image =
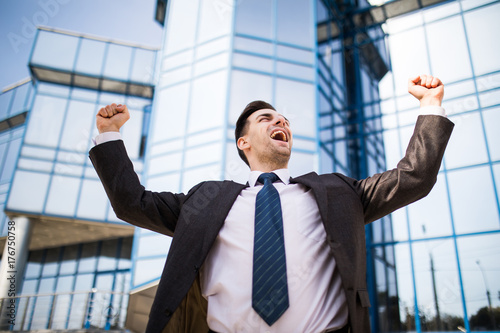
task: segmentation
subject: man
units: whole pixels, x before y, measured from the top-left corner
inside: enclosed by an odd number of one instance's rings
[[[405,156],[395,169],[359,181],[339,174],[318,175],[313,173],[290,179],[287,168],[293,142],[292,132],[289,122],[270,105],[261,101],[252,102],[245,108],[236,125],[235,138],[240,155],[251,169],[248,186],[229,181],[205,182],[197,185],[186,194],[146,192],[139,182],[117,131],[130,117],[126,106],[112,104],[100,109],[97,115],[97,126],[100,132],[90,156],[113,207],[118,217],[135,225],[172,236],[173,240],[150,314],[147,332],[273,332],[340,332],[369,333],[368,309],[370,305],[366,284],[366,258],[364,225],[427,195],[434,184],[453,125],[445,116],[441,104],[445,87],[438,78],[424,75],[409,80],[409,92],[420,101],[421,113]],[[272,204],[270,210],[260,208]]]

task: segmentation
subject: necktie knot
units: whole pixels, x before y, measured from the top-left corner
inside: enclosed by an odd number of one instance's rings
[[[280,179],[279,178],[275,173],[262,173],[258,178],[258,182],[262,183],[262,184],[266,185],[266,181],[270,182],[268,183],[273,183]]]

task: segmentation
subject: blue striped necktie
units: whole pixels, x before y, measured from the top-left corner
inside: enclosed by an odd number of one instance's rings
[[[256,200],[254,244],[253,271],[252,307],[270,327],[282,315],[289,306],[286,270],[286,263],[284,243],[283,227],[281,205],[278,190],[273,186],[273,182],[279,179],[277,175],[273,173],[264,173],[259,176],[258,181],[264,185],[257,195]]]

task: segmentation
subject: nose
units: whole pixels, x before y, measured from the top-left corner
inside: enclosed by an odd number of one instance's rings
[[[282,115],[278,115],[280,116],[277,116],[277,120],[275,124],[278,125],[282,125],[283,127],[285,123],[285,119]]]

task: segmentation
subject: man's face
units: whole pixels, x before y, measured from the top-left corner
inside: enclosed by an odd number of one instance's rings
[[[271,109],[263,109],[255,112],[247,119],[247,129],[246,134],[242,137],[247,145],[246,155],[252,168],[252,162],[262,163],[271,164],[278,168],[286,168],[290,157],[293,140],[289,122],[287,119],[276,111]]]

